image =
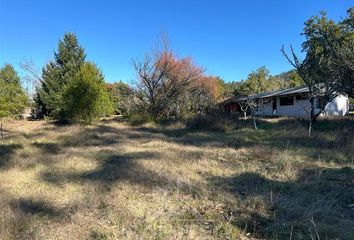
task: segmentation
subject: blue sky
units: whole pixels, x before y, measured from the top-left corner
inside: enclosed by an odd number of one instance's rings
[[[301,33],[304,21],[321,10],[326,10],[330,18],[337,20],[346,15],[346,10],[354,4],[354,0],[275,0],[271,1],[253,0],[242,1],[226,0],[216,0],[212,1],[194,0],[167,1],[159,0],[140,1],[136,0],[123,0],[119,1],[97,0],[76,1],[72,0],[51,1],[27,0],[0,0],[0,64],[11,63],[18,69],[18,62],[31,58],[40,67],[52,59],[59,40],[65,32],[75,32],[86,51],[88,60],[94,61],[102,70],[108,82],[119,80],[130,82],[135,76],[131,63],[131,59],[142,57],[154,44],[161,32],[167,33],[173,48],[179,56],[191,56],[196,63],[207,68],[207,74],[220,76],[227,81],[244,79],[250,72],[263,65],[270,69],[272,75],[291,69],[291,67],[280,53],[281,46],[292,44],[298,51],[303,40]]]

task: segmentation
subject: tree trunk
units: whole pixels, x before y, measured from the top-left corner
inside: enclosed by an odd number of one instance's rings
[[[312,127],[313,122],[312,121],[312,116],[310,116],[309,121],[308,136],[311,137]]]
[[[244,113],[244,119],[246,120],[247,119],[247,115],[246,111],[242,112]]]
[[[257,130],[258,129],[255,117],[254,116],[253,114],[252,116],[254,127],[254,129]]]
[[[309,123],[308,136],[311,137],[312,129],[313,122],[315,122],[316,118],[315,113],[314,98],[315,97],[311,97],[310,99],[311,111],[310,109]]]
[[[4,139],[3,132],[3,122],[1,118],[0,123],[1,121],[0,126],[1,124],[0,128],[1,130],[0,129],[1,133],[1,139]]]

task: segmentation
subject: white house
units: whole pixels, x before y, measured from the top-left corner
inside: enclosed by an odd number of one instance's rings
[[[290,89],[274,91],[273,92],[258,94],[251,97],[254,99],[263,99],[262,104],[259,105],[256,115],[271,116],[287,116],[306,117],[309,115],[310,105],[308,94],[308,87],[296,87]],[[349,113],[349,100],[347,96],[343,95],[339,95],[329,103],[328,103],[323,112],[322,115],[329,116],[343,116]],[[224,110],[232,109],[236,111],[238,110],[237,103],[246,99],[244,98],[239,98],[232,101],[228,101],[229,107],[225,106]],[[315,106],[317,106],[317,100],[315,97]],[[319,112],[319,108],[316,108],[315,111]]]

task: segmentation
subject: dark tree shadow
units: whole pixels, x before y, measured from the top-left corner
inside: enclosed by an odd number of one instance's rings
[[[125,136],[125,131],[123,130],[108,126],[101,125],[97,125],[91,128],[85,128],[75,135],[61,139],[61,145],[64,147],[78,147],[99,146],[108,146],[116,144]]]
[[[354,132],[354,120],[346,118],[342,119],[336,118],[334,119],[323,119],[319,120],[317,126],[311,138],[307,136],[306,124],[306,120],[298,119],[285,119],[274,122],[260,119],[259,130],[254,130],[250,128],[243,128],[244,122],[239,123],[239,126],[233,130],[225,132],[221,131],[198,130],[185,128],[152,128],[144,127],[136,128],[136,131],[145,133],[147,134],[132,134],[127,136],[133,139],[148,140],[153,138],[184,145],[190,145],[200,147],[210,146],[238,148],[253,148],[251,147],[273,149],[279,151],[283,151],[286,149],[300,151],[311,159],[317,159],[320,154],[324,161],[334,161],[342,163],[352,162],[354,154],[354,135],[351,133]],[[337,151],[341,151],[342,156],[337,156]],[[335,154],[331,155],[327,150],[331,151]],[[248,121],[246,120],[234,120],[237,121]]]
[[[37,138],[45,137],[47,135],[46,131],[50,131],[54,129],[53,128],[47,127],[45,127],[45,128],[28,133],[22,133],[23,137],[27,139],[27,140],[31,140]]]
[[[309,233],[315,236],[315,232],[318,232],[322,239],[353,239],[354,235],[354,212],[353,208],[349,207],[354,201],[354,170],[348,166],[340,169],[334,169],[330,168],[322,169],[305,169],[300,172],[297,181],[291,182],[285,182],[269,179],[255,172],[248,172],[235,176],[229,177],[205,176],[211,187],[216,189],[222,193],[224,191],[232,194],[236,201],[242,201],[251,205],[247,208],[235,209],[226,209],[225,212],[233,211],[237,214],[234,219],[233,224],[254,234],[254,237],[273,239],[288,239],[292,228],[293,228],[293,239],[302,239],[310,237]],[[255,204],[259,204],[260,198],[262,202],[260,211]],[[315,221],[316,227],[311,223],[311,218]]]
[[[60,145],[57,143],[49,143],[43,142],[45,143],[40,142],[36,142],[32,144],[32,145],[38,148],[42,151],[47,154],[56,154],[60,153],[61,149]]]
[[[67,214],[66,209],[60,209],[54,206],[53,206],[47,202],[42,200],[36,200],[28,198],[23,199],[22,197],[21,199],[15,200],[10,203],[10,205],[15,211],[19,211],[27,215],[31,215],[35,216],[44,217],[55,220],[60,221],[64,220],[67,216]]]
[[[77,173],[65,172],[59,173],[51,171],[42,173],[40,177],[42,180],[55,185],[62,185],[63,183],[76,181],[94,183],[99,185],[102,191],[110,191],[113,185],[120,182],[126,181],[133,185],[143,186],[146,191],[148,191],[154,188],[173,189],[178,189],[182,191],[190,193],[193,191],[189,185],[180,181],[177,183],[172,179],[165,175],[160,174],[151,170],[147,169],[142,166],[141,161],[152,161],[159,158],[158,153],[144,152],[136,152],[134,153],[130,153],[118,155],[111,154],[107,154],[107,157],[100,161],[100,166],[95,169],[81,173]]]
[[[24,147],[20,144],[0,144],[0,169],[4,169],[11,166],[11,158],[15,153],[17,149],[20,149]]]

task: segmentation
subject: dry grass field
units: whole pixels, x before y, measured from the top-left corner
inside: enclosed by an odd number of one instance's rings
[[[16,121],[5,123],[5,139],[0,142],[0,239],[354,239],[354,119],[344,118],[319,121],[315,127],[312,138],[307,137],[306,123],[298,120],[284,119],[268,119],[259,122],[259,130],[252,130],[249,122],[219,123],[223,128],[216,127],[211,130],[190,130],[181,124],[162,126],[147,125],[141,126],[132,126],[117,119],[106,120],[92,126],[70,125],[57,125],[41,121]]]

